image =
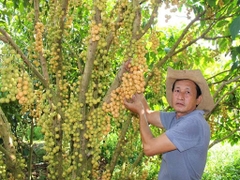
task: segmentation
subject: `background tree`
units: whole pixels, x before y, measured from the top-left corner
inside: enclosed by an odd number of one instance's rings
[[[44,148],[46,152],[44,159],[48,166],[47,179],[151,179],[155,177],[161,157],[145,158],[142,151],[139,134],[137,117],[125,110],[122,104],[123,99],[131,97],[135,93],[144,92],[152,108],[169,110],[165,97],[165,82],[166,70],[168,66],[178,69],[201,69],[208,81],[216,104],[214,110],[205,116],[211,126],[213,145],[218,142],[227,139],[233,144],[238,142],[239,136],[239,57],[240,50],[239,33],[240,8],[238,0],[230,1],[224,0],[214,1],[210,0],[200,1],[164,1],[158,0],[154,1],[124,0],[115,1],[99,0],[89,1],[71,0],[39,1],[41,0],[23,1],[1,1],[1,26],[0,30],[1,50],[0,75],[1,85],[1,106],[6,115],[1,111],[0,125],[3,130],[1,134],[2,142],[0,146],[1,168],[1,178],[24,179],[31,179],[31,157],[26,164],[19,149],[21,137],[20,131],[29,121],[33,125],[41,126],[44,137]],[[163,5],[174,11],[187,7],[188,15],[193,11],[193,16],[190,23],[179,28],[161,28],[157,26],[158,8]],[[11,131],[6,118],[10,122],[15,131]],[[160,133],[158,129],[151,127],[156,135]]]

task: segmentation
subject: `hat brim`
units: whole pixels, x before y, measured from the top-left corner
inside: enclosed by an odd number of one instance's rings
[[[212,110],[214,106],[214,102],[212,97],[207,83],[200,70],[199,69],[193,70],[175,70],[171,68],[168,68],[167,72],[166,85],[166,97],[169,104],[172,108],[172,87],[175,81],[181,79],[186,79],[190,80],[194,82],[200,87],[202,94],[202,98],[201,102],[196,109],[203,110],[206,112],[208,112]]]

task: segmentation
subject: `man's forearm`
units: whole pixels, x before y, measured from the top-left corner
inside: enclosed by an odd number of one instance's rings
[[[148,120],[146,114],[146,113],[144,110],[140,115],[139,113],[140,123],[140,132],[143,146],[144,150],[144,152],[149,148],[151,147],[149,147],[153,138],[154,138],[152,133],[150,129],[148,124]]]
[[[146,112],[150,111],[150,108],[144,96],[143,95],[141,102]]]

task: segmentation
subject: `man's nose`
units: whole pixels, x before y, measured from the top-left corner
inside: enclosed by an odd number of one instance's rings
[[[177,98],[181,100],[185,99],[184,98],[184,93],[183,92],[179,92]]]

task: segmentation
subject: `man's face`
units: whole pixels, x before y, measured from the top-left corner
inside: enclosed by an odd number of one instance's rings
[[[201,102],[202,96],[200,96],[197,98],[196,99],[197,93],[196,86],[194,82],[190,80],[179,80],[181,81],[176,81],[175,86],[172,93],[172,103],[173,107],[177,113],[177,117],[180,117],[185,115],[191,112],[196,109],[196,105],[197,105]]]

